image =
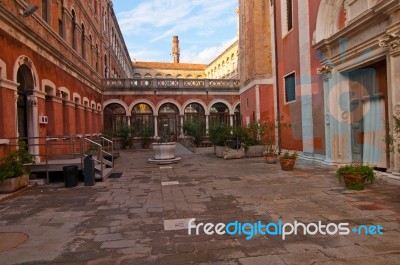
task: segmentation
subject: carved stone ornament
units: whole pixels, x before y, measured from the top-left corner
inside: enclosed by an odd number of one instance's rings
[[[28,101],[31,107],[37,107],[38,103],[38,101],[36,97],[30,97],[29,96]]]
[[[382,47],[387,47],[391,50],[389,51],[394,51],[398,49],[400,46],[400,31],[396,31],[398,32],[391,33],[387,33],[387,35],[379,40],[379,46]]]
[[[321,67],[317,69],[317,73],[320,74],[327,74],[331,73],[331,72],[333,68],[332,66],[327,64],[323,64],[322,66],[321,64]]]

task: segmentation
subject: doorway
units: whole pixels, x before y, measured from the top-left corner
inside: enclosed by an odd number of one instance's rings
[[[166,103],[161,106],[159,110],[158,123],[158,131],[160,136],[162,136],[166,135],[169,139],[169,141],[176,141],[178,136],[179,128],[179,111],[177,107],[173,104],[171,103]]]

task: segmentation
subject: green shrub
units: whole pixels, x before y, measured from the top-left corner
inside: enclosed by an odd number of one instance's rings
[[[215,145],[219,146],[223,146],[227,143],[225,142],[230,139],[231,135],[231,127],[223,123],[215,123],[214,125],[213,123],[209,129],[209,137],[211,142]]]
[[[194,144],[199,145],[201,142],[205,134],[204,132],[205,128],[205,121],[202,119],[197,118],[189,120],[188,120],[184,122],[183,127],[184,132],[188,135],[193,137],[194,139]]]
[[[12,151],[6,156],[1,160],[0,167],[0,180],[3,180],[9,178],[17,177],[28,173],[28,169],[23,164],[29,164],[34,162],[33,156],[27,151],[27,146],[25,142],[20,141],[18,144],[19,147],[18,150]]]

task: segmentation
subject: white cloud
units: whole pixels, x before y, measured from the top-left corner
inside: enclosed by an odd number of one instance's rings
[[[184,62],[188,62],[205,64],[209,64],[236,40],[236,38],[224,41],[221,45],[212,47],[206,48],[200,51],[196,51],[194,47],[181,53],[181,61]]]

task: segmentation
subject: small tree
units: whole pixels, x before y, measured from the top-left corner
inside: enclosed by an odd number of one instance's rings
[[[213,123],[209,129],[209,137],[211,142],[215,145],[220,146],[224,146],[227,140],[229,140],[231,135],[231,127],[223,123]]]
[[[184,130],[188,135],[193,137],[194,139],[194,144],[199,145],[201,142],[205,134],[204,132],[205,126],[205,122],[203,119],[195,118],[194,119],[188,120],[184,122],[183,127]]]
[[[129,126],[124,125],[124,126],[119,127],[117,131],[117,135],[122,138],[122,148],[125,148],[123,149],[130,147],[132,143],[131,136],[131,130]]]

